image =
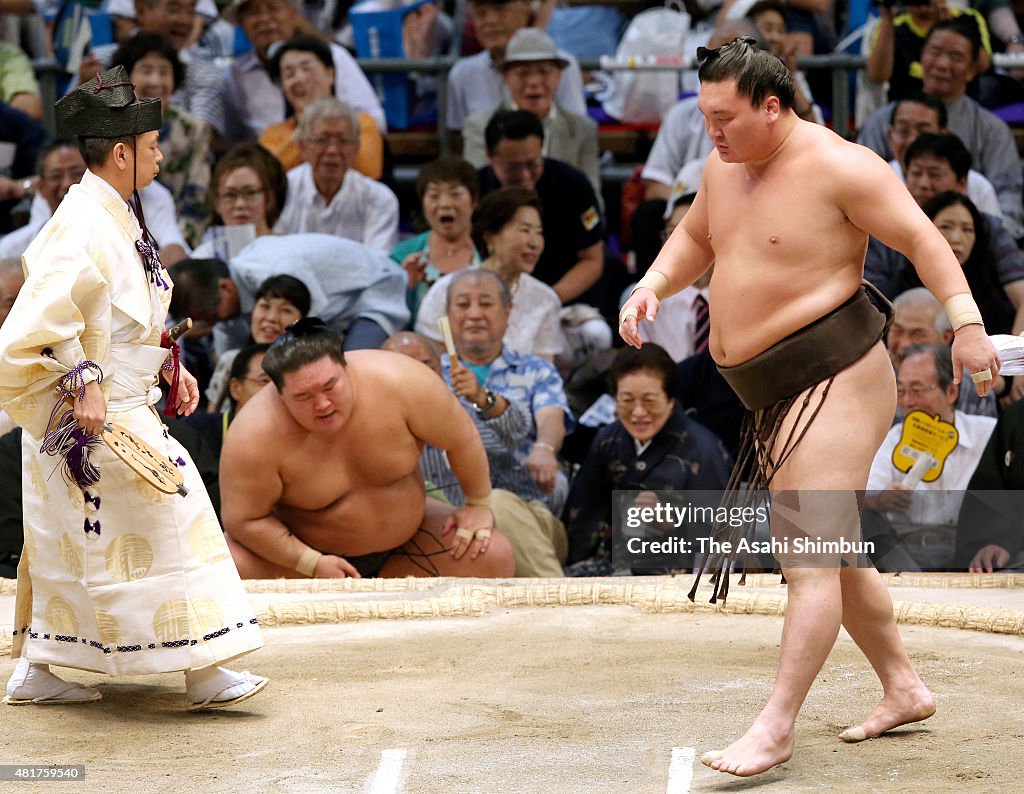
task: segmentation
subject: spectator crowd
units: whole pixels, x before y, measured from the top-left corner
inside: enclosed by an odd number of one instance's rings
[[[194,319],[182,353],[204,392],[204,412],[167,423],[201,467],[216,508],[222,508],[217,478],[237,479],[238,456],[220,456],[248,401],[274,384],[262,361],[289,325],[307,316],[320,318],[348,351],[382,350],[414,359],[458,399],[485,450],[493,489],[491,510],[517,576],[576,576],[663,572],[673,567],[627,567],[613,558],[613,491],[637,492],[636,505],[651,504],[667,491],[721,491],[730,477],[743,408],[717,372],[708,349],[711,270],[665,303],[641,350],[623,349],[616,330],[619,305],[693,202],[710,151],[692,69],[660,74],[659,123],[614,117],[605,110],[614,91],[644,91],[643,76],[631,83],[580,68],[593,40],[620,41],[644,13],[686,16],[682,56],[747,35],[780,58],[795,78],[795,113],[807,123],[832,124],[833,85],[826,70],[802,70],[800,59],[858,40],[867,65],[858,78],[856,128],[838,130],[888,161],[959,260],[991,334],[1024,334],[1024,175],[1015,131],[1024,127],[1024,67],[997,68],[994,55],[1024,53],[1024,2],[944,0],[871,6],[856,0],[686,2],[686,12],[623,2],[611,13],[587,17],[589,6],[542,0],[374,0],[372,8],[334,0],[104,0],[102,4],[4,0],[0,16],[0,324],[21,286],[20,256],[87,170],[76,141],[47,130],[37,68],[45,60],[59,95],[113,66],[125,67],[140,97],[161,99],[163,164],[156,182],[138,193],[146,224],[175,283],[171,319]],[[1001,377],[985,400],[953,381],[949,320],[901,252],[869,239],[864,276],[897,307],[885,342],[897,377],[899,410],[872,467],[864,507],[864,534],[877,545],[871,562],[883,570],[1000,570],[1024,567],[1024,527],[1014,497],[1024,483],[1024,377]],[[434,73],[365,74],[359,66],[365,10],[386,11],[401,35],[401,58],[458,57],[442,84]],[[14,577],[22,545],[19,429],[0,413],[0,575]],[[923,418],[955,428],[956,444],[922,482],[903,464],[908,425]],[[417,435],[426,499],[461,505],[467,501],[445,448]],[[457,154],[399,152],[400,130],[440,128],[451,133]],[[627,131],[634,150],[601,151],[609,133]]]

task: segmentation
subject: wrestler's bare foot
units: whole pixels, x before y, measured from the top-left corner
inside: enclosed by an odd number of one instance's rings
[[[842,740],[852,743],[875,737],[898,726],[923,720],[933,715],[936,709],[935,698],[922,682],[913,688],[886,695],[869,716],[861,724],[842,731],[839,735]]]
[[[705,765],[717,771],[740,776],[750,776],[759,774],[790,759],[794,746],[794,737],[793,726],[769,727],[759,720],[754,723],[742,737],[723,750],[706,752],[700,759]]]

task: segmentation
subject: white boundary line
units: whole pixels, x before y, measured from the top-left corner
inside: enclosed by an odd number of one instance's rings
[[[666,794],[689,794],[693,776],[693,766],[695,755],[695,748],[688,747],[684,748],[674,747],[672,751],[672,756],[669,770]]]
[[[369,789],[370,794],[396,794],[400,789],[402,767],[407,753],[406,749],[387,749],[382,751],[380,763]]]

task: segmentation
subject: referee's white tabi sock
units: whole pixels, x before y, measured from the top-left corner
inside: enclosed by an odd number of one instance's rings
[[[21,657],[16,660],[15,669],[8,683],[4,703],[11,705],[35,704],[40,705],[81,703],[99,700],[103,696],[97,689],[83,686],[75,682],[68,682],[51,673],[48,665],[30,663],[27,658]]]
[[[193,710],[219,708],[233,705],[241,702],[256,694],[266,686],[268,678],[252,675],[249,671],[235,672],[222,667],[211,666],[204,668],[185,671],[186,685],[186,694]]]

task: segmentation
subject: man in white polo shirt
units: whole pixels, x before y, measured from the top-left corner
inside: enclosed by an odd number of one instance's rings
[[[360,143],[358,119],[352,108],[332,97],[311,102],[303,112],[296,133],[304,163],[288,171],[288,198],[274,230],[280,234],[318,232],[355,240],[388,256],[397,242],[399,205],[397,197],[387,186],[362,174],[353,167]]]
[[[944,460],[938,478],[913,485],[906,482],[907,472],[897,468],[893,453],[902,452],[904,431],[902,422],[890,430],[873,460],[868,480],[865,507],[885,515],[899,540],[899,546],[880,561],[883,568],[890,570],[915,570],[942,569],[950,564],[954,551],[957,521],[966,489],[995,425],[993,417],[969,415],[955,409],[959,386],[953,382],[953,368],[948,347],[944,344],[928,343],[909,346],[901,352],[897,375],[898,404],[905,412],[922,411],[955,428],[957,438],[956,445]]]

